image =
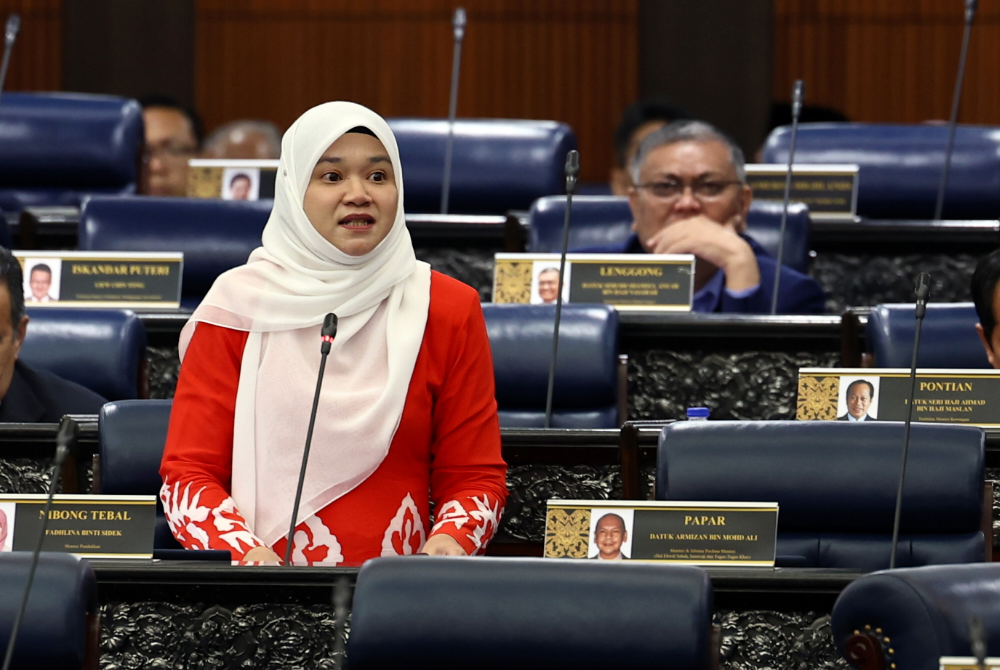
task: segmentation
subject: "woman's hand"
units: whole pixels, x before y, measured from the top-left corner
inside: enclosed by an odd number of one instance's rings
[[[433,556],[467,556],[468,554],[454,538],[444,533],[440,533],[430,537],[425,543],[421,553]]]
[[[282,560],[277,554],[268,547],[261,546],[252,548],[248,551],[240,562],[241,564],[256,563],[271,563],[280,564]]]

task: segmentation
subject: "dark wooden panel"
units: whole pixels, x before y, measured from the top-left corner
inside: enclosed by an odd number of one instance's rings
[[[31,91],[60,90],[62,86],[62,37],[63,31],[62,0],[0,0],[0,22],[5,23],[9,14],[17,12],[21,17],[21,30],[11,56],[5,90],[16,91]]]

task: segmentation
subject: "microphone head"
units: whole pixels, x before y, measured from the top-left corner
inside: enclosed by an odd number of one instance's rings
[[[5,36],[5,40],[8,45],[12,44],[15,40],[20,28],[21,20],[18,14],[14,13],[9,16],[6,23]]]
[[[570,150],[567,154],[565,166],[566,187],[567,193],[574,194],[579,172],[579,154],[577,150]]]
[[[978,4],[978,0],[966,0],[965,5],[965,21],[970,24],[974,19]]]
[[[338,322],[338,318],[334,313],[330,313],[325,316],[321,333],[322,337],[328,337],[332,338],[336,336]]]
[[[456,41],[460,41],[463,39],[467,20],[465,9],[462,7],[458,7],[455,11],[453,17],[453,23],[454,37]]]
[[[800,79],[795,82],[793,89],[793,93],[792,112],[794,117],[798,117],[801,112],[804,96],[804,81]]]

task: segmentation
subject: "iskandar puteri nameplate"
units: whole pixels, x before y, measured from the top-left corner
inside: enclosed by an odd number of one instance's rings
[[[176,309],[180,304],[183,263],[183,254],[178,252],[133,252],[15,251],[23,271],[25,303],[29,307],[114,307]]]
[[[90,558],[152,558],[156,513],[156,496],[117,496],[56,494],[51,510],[41,551],[71,553]],[[42,523],[47,496],[40,494],[0,494],[0,551],[35,551]]]
[[[859,165],[840,165],[794,165],[790,191],[790,202],[804,202],[809,208],[810,216],[813,221],[849,221],[855,218],[857,204]],[[748,185],[752,188],[754,199],[783,202],[788,167],[784,164],[747,164],[746,169]]]
[[[547,507],[544,556],[548,558],[570,558],[615,561],[660,562],[721,567],[774,567],[775,557],[778,503],[646,501],[548,500]]]
[[[838,369],[832,368],[801,368],[799,372],[798,396],[796,418],[802,420],[881,421],[906,421],[910,389],[910,371],[906,369],[871,368]],[[966,370],[922,369],[917,371],[912,420],[923,422],[964,424],[983,427],[1000,425],[1000,372],[991,370]]]
[[[980,667],[974,657],[952,657],[944,656],[939,658],[940,670],[980,670]],[[1000,658],[990,657],[985,660],[985,668],[988,670],[1000,670]]]
[[[613,305],[620,310],[690,311],[693,294],[694,255],[618,254],[573,254],[566,255],[565,276],[563,280],[563,301],[573,303],[593,303]],[[558,296],[560,254],[518,254],[498,253],[495,258],[493,297],[494,303],[555,304]]]
[[[198,159],[190,159],[189,163],[187,196],[197,198],[214,198],[218,199],[252,201],[274,198],[276,174],[279,160]]]

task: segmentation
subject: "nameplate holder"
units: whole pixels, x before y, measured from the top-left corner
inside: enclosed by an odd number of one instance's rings
[[[554,500],[547,501],[544,557],[656,563],[672,563],[724,568],[737,567],[754,567],[773,568],[775,563],[778,503],[721,502]]]
[[[613,305],[620,311],[631,310],[691,311],[695,256],[687,254],[671,255],[647,254],[577,254],[567,254],[563,291],[563,302]],[[560,259],[560,254],[520,254],[498,253],[495,257],[493,303],[538,304],[556,304]]]
[[[180,306],[183,265],[183,254],[179,252],[15,251],[14,255],[22,266],[26,307],[77,307],[175,309]]]
[[[276,176],[279,160],[200,159],[189,159],[187,197],[253,201],[274,198]]]
[[[156,516],[156,497],[135,495],[81,495],[57,494],[50,510],[42,551],[69,553],[88,558],[152,558]],[[42,494],[0,494],[0,552],[19,551],[34,552],[39,538],[47,496]]]
[[[939,658],[940,670],[980,670],[980,667],[974,657],[957,657],[943,656]],[[985,668],[988,670],[1000,670],[1000,657],[990,657],[985,659]]]
[[[859,166],[854,164],[841,165],[800,164],[793,166],[790,194],[790,202],[802,202],[808,205],[811,219],[819,222],[852,221],[856,217],[859,177]],[[755,200],[783,202],[788,168],[786,164],[747,164],[746,169],[747,179]]]
[[[907,369],[877,368],[800,368],[799,375],[796,420],[856,420],[905,421],[907,417],[911,372]],[[917,369],[913,417],[914,422],[962,424],[983,427],[1000,426],[1000,371],[980,370]]]

